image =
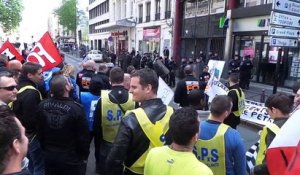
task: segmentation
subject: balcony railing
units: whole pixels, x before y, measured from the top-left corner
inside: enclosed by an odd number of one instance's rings
[[[171,18],[171,11],[166,11],[165,14],[165,19]]]
[[[160,13],[156,13],[155,16],[155,20],[160,20]]]
[[[146,22],[150,22],[150,15],[147,15],[146,18]]]
[[[143,21],[142,22],[142,17],[141,17],[139,18],[138,19],[138,23],[142,23]]]

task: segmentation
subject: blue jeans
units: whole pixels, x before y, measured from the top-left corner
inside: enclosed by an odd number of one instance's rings
[[[29,167],[28,165],[29,170],[32,174],[33,175],[43,175],[45,174],[44,159],[43,151],[42,150],[39,142],[37,138],[35,136],[30,142],[29,144],[27,156],[29,160]]]

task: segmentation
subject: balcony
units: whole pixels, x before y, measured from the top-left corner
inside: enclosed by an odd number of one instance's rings
[[[156,13],[155,16],[155,20],[160,20],[160,13]]]
[[[171,18],[171,11],[166,11],[165,14],[165,19],[167,19]]]
[[[146,18],[146,22],[150,22],[150,15],[147,15]]]
[[[138,17],[138,23],[142,23],[143,21],[141,16],[139,19]]]

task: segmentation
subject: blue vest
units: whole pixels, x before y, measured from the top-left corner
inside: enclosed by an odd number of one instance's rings
[[[99,96],[94,95],[89,92],[80,92],[80,95],[81,103],[84,107],[85,111],[85,115],[88,122],[89,130],[89,131],[93,131],[94,116],[94,112],[99,98]]]

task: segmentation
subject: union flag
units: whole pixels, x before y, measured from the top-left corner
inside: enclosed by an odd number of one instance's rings
[[[8,58],[8,60],[12,60],[14,57],[21,62],[22,61],[24,60],[22,56],[20,54],[16,49],[12,43],[11,43],[7,40],[2,46],[0,49],[0,54],[3,54],[7,56]]]

